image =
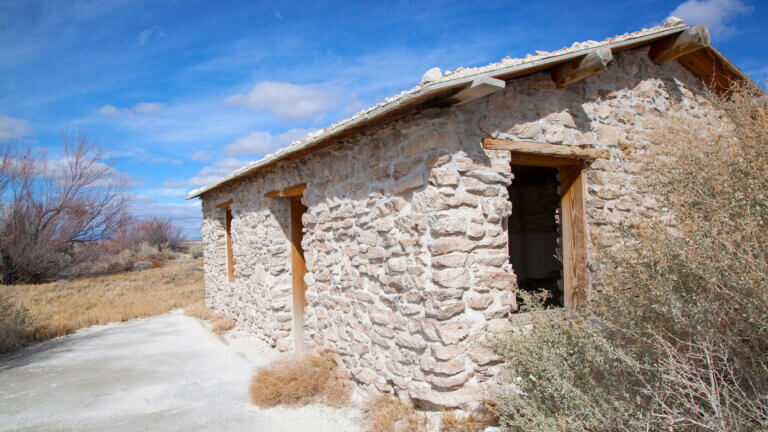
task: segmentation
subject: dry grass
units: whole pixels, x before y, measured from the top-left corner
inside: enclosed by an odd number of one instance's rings
[[[369,402],[368,408],[370,419],[368,432],[389,432],[393,431],[404,432],[421,432],[425,430],[426,426],[426,421],[423,415],[415,411],[414,408],[390,396],[380,396]]]
[[[443,414],[440,429],[441,432],[476,432],[482,430],[487,427],[498,425],[498,420],[489,410],[481,413],[472,413],[465,416],[459,416],[453,412],[447,412]]]
[[[342,376],[331,353],[321,353],[320,355],[312,354],[306,354],[300,357],[280,360],[258,370],[252,379],[249,392],[251,398],[254,404],[261,407],[272,407],[278,405],[298,406],[313,402],[323,402],[332,406],[341,406],[349,400],[352,390],[352,384]]]
[[[12,285],[3,288],[15,302],[27,308],[34,324],[28,329],[27,340],[32,341],[41,341],[72,333],[81,328],[161,314],[196,303],[203,298],[202,259],[168,261],[164,267],[93,277],[35,285],[30,284]]]
[[[232,319],[222,314],[217,314],[210,310],[205,303],[203,299],[185,308],[185,313],[190,316],[210,322],[212,331],[219,335],[235,327],[235,321]]]

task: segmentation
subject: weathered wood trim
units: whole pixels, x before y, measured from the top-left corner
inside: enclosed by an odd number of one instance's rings
[[[285,188],[271,191],[264,194],[264,197],[270,198],[293,197],[299,197],[303,195],[304,190],[306,190],[306,184],[300,184],[292,186]]]
[[[571,307],[576,306],[586,298],[588,283],[587,258],[586,213],[586,185],[582,167],[578,166],[560,167],[559,171],[561,188],[562,236],[563,259],[564,297],[564,307]]]
[[[550,76],[557,86],[561,87],[593,76],[605,71],[614,60],[612,52],[609,47],[600,47],[588,53],[581,57],[571,61],[557,65],[550,70]]]
[[[504,89],[506,84],[504,80],[494,78],[487,76],[481,76],[473,81],[469,87],[460,91],[453,97],[459,101],[456,105],[460,105]]]
[[[233,203],[233,199],[231,199],[227,201],[216,205],[216,208],[229,208],[232,203]]]
[[[610,152],[606,149],[597,149],[583,148],[566,145],[560,145],[526,141],[521,141],[504,139],[484,138],[482,142],[483,148],[489,150],[507,150],[514,153],[554,158],[563,158],[583,160],[589,160],[601,158],[606,159],[610,157]]]
[[[658,64],[680,57],[684,55],[701,49],[710,46],[710,37],[708,29],[703,25],[696,25],[678,34],[667,37],[652,44],[648,54],[650,59],[655,63]]]

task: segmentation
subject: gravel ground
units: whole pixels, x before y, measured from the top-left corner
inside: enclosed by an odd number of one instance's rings
[[[208,330],[204,324],[179,312],[170,314],[86,329],[73,334],[31,346],[19,352],[0,358],[0,431],[66,430],[89,431],[132,431],[141,430],[164,431],[279,431],[356,432],[365,430],[365,414],[353,408],[332,408],[320,405],[291,408],[258,409],[249,402],[247,392],[250,378],[254,369],[275,359],[279,354],[252,335],[235,330],[226,335],[223,341]]]

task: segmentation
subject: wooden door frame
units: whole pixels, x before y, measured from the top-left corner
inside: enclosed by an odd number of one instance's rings
[[[586,184],[584,170],[584,163],[593,159],[610,157],[608,150],[589,149],[571,146],[521,141],[485,138],[482,146],[488,150],[505,150],[510,151],[512,165],[521,165],[557,168],[560,180],[561,236],[562,242],[564,307],[576,306],[586,298],[588,286],[586,207]]]
[[[307,272],[302,243],[303,235],[303,227],[302,216],[308,208],[302,204],[303,193],[306,188],[306,183],[266,192],[264,196],[268,198],[288,198],[289,214],[289,239],[291,246],[292,290],[294,345],[297,352],[305,351],[304,338],[304,310],[307,305],[306,296],[307,287],[304,278]]]

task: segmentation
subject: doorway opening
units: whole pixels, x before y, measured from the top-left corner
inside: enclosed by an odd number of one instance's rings
[[[304,311],[307,304],[306,299],[306,285],[304,278],[307,271],[302,244],[304,229],[302,222],[302,215],[307,211],[307,207],[301,203],[302,195],[290,197],[290,233],[292,268],[293,323],[295,349],[298,351],[304,351]]]
[[[548,308],[565,306],[562,280],[562,255],[559,253],[560,241],[559,225],[560,221],[560,202],[558,169],[553,167],[513,165],[512,170],[514,180],[508,189],[512,207],[512,213],[508,219],[508,243],[510,260],[517,277],[518,289],[532,293],[544,290],[550,294],[545,304]]]

